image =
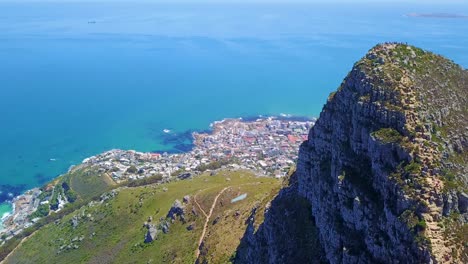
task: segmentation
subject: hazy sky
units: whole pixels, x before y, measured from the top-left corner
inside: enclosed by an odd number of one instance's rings
[[[467,0],[0,0],[0,2],[65,2],[121,2],[129,1],[138,2],[170,3],[178,2],[197,3],[209,2],[212,3],[275,3],[290,3],[294,2],[299,3],[366,3],[371,3],[375,4],[379,3],[415,3],[428,4],[428,3],[441,5],[449,3],[467,3]]]

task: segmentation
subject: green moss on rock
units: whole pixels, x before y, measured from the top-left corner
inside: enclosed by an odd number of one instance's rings
[[[373,137],[386,144],[391,143],[398,143],[402,141],[403,140],[403,136],[396,130],[392,128],[383,128],[376,131],[371,134]]]

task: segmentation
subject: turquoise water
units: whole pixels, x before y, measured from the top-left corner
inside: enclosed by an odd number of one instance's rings
[[[7,216],[12,210],[12,205],[10,203],[4,202],[5,203],[0,203],[0,219],[3,220],[3,218]],[[2,226],[1,220],[0,223],[0,231],[3,227]]]
[[[406,18],[405,13],[422,12],[468,14],[467,5],[437,6],[386,5],[264,4],[156,4],[137,2],[68,3],[52,2],[43,3],[2,1],[0,6],[0,202],[7,199],[9,192],[15,195],[24,190],[47,182],[84,158],[112,148],[134,149],[142,151],[179,151],[188,148],[187,130],[207,129],[212,121],[230,117],[285,113],[317,117],[329,93],[336,89],[355,61],[376,43],[386,41],[408,42],[450,57],[461,65],[468,66],[468,19]],[[166,127],[182,136],[170,141],[161,133]]]

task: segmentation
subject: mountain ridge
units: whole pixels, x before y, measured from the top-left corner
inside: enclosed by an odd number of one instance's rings
[[[308,200],[321,245],[325,252],[327,261],[334,263],[394,263],[466,262],[468,255],[465,243],[467,227],[467,152],[467,104],[468,74],[463,68],[440,56],[402,43],[384,43],[374,47],[356,64],[341,85],[337,92],[330,95],[315,126],[310,130],[309,139],[301,145],[295,178],[297,178],[297,195]],[[252,235],[249,246],[239,258],[254,263],[255,259],[243,258],[252,255],[264,241],[274,241],[274,235]]]

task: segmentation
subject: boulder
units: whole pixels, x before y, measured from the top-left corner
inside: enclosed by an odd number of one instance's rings
[[[162,232],[166,234],[169,233],[169,228],[170,224],[166,221],[165,220],[162,224],[161,222],[161,230],[164,231]]]
[[[76,215],[72,217],[71,222],[72,226],[74,229],[78,226],[79,222],[78,219],[78,215],[77,217]]]
[[[460,212],[461,213],[463,214],[467,212],[468,210],[468,195],[465,193],[459,193],[458,198],[458,208]]]
[[[191,211],[194,216],[198,216],[198,213],[195,208],[192,208],[192,211]]]
[[[169,211],[167,215],[167,217],[173,220],[176,220],[177,215],[180,218],[184,219],[185,211],[185,207],[179,200],[175,200],[174,204],[172,206]]]
[[[213,221],[213,223],[211,224],[215,225],[219,222],[220,218],[220,216],[217,216]]]
[[[149,243],[157,239],[157,228],[153,225],[148,225],[148,230],[145,236],[145,243]]]
[[[192,224],[188,225],[186,229],[189,231],[192,231],[194,229],[195,225],[193,222]]]

